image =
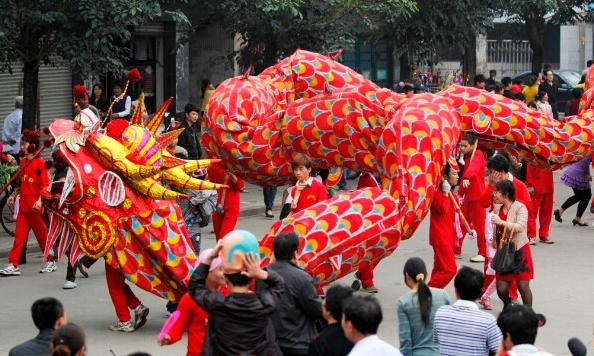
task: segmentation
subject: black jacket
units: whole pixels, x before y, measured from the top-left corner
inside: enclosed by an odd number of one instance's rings
[[[258,285],[254,293],[232,293],[226,297],[220,292],[211,293],[206,287],[205,283],[209,270],[209,265],[200,264],[191,277],[188,287],[192,299],[209,314],[209,323],[205,348],[202,355],[230,356],[245,355],[274,356],[282,356],[280,350],[269,327],[270,323],[270,317],[277,307],[277,302],[284,289],[283,279],[273,271],[268,270],[268,278],[264,281],[264,285]]]
[[[321,299],[317,294],[313,284],[313,279],[303,270],[289,261],[278,261],[268,266],[268,270],[277,272],[285,280],[284,293],[280,299],[278,307],[272,318],[272,320],[279,345],[283,351],[289,351],[293,354],[302,355],[307,355],[309,344],[313,338],[318,333],[317,322],[322,320]]]
[[[339,321],[333,324],[327,325],[320,334],[318,334],[310,344],[309,349],[309,356],[347,356],[355,345],[347,339],[341,326],[341,322]]]
[[[180,128],[184,128],[184,130],[178,137],[178,145],[184,148],[188,151],[188,156],[190,160],[196,160],[201,159],[202,155],[200,142],[201,138],[201,132],[200,134],[198,123],[191,125],[188,124],[187,120],[184,118],[180,125]]]
[[[8,356],[29,356],[33,355],[38,356],[49,356],[52,354],[51,349],[51,341],[55,330],[53,328],[41,330],[39,334],[35,338],[25,342],[12,348],[9,352]]]

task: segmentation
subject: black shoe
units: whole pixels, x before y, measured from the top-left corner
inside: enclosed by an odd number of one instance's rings
[[[75,263],[75,269],[78,269],[82,276],[86,278],[90,277],[89,276],[87,272],[86,267],[82,264],[80,260],[77,260]]]
[[[593,213],[594,213],[594,206],[591,206],[590,208],[590,212]]]
[[[558,209],[554,211],[554,214],[555,220],[561,223],[562,223],[561,215]]]
[[[575,219],[572,220],[573,226],[579,225],[580,226],[588,226],[588,224],[586,223],[581,223],[579,222]]]
[[[354,280],[351,285],[351,289],[354,291],[358,291],[360,290],[362,286],[360,281],[358,280]]]

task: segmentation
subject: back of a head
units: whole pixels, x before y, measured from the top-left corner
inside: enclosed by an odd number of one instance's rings
[[[352,296],[353,292],[352,288],[343,285],[335,284],[330,287],[326,292],[325,305],[326,310],[330,313],[335,320],[340,321],[343,313],[343,307],[344,301]]]
[[[275,237],[273,244],[273,250],[276,260],[288,261],[292,260],[294,256],[296,251],[298,251],[299,243],[298,235],[293,232],[290,233],[280,234]]]
[[[512,82],[512,81],[511,77],[505,77],[503,78],[502,78],[501,82],[504,86],[505,87],[509,86]]]
[[[73,323],[69,323],[58,328],[55,332],[52,339],[52,356],[75,356],[85,347],[86,337],[84,330],[78,325]]]
[[[582,98],[581,97],[583,93],[583,90],[579,88],[576,88],[572,89],[572,97],[576,99]]]
[[[412,281],[417,284],[417,300],[418,300],[421,317],[421,319],[426,327],[430,322],[430,316],[432,305],[432,293],[429,286],[424,282],[428,275],[426,265],[422,259],[417,257],[412,257],[407,260],[404,266],[403,271],[404,274],[409,276]]]
[[[482,74],[477,74],[474,79],[475,85],[479,83],[483,83],[486,82],[486,79],[484,75]]]
[[[151,356],[151,354],[144,352],[135,352],[133,353],[126,356]]]
[[[350,321],[355,329],[362,335],[371,335],[376,334],[383,317],[381,307],[378,301],[375,297],[367,295],[368,296],[353,295],[353,296],[344,301],[343,310],[344,321]]]
[[[591,60],[587,60],[586,64],[588,68],[594,63],[594,60],[590,59]]]
[[[187,114],[191,113],[192,112],[200,112],[200,108],[198,108],[195,104],[189,103],[185,105],[184,109],[184,113]]]
[[[532,308],[524,305],[510,305],[502,310],[497,319],[497,323],[504,337],[509,334],[514,345],[525,344],[534,344],[537,335],[537,331],[539,324],[539,318]]]
[[[460,299],[470,301],[476,300],[480,297],[481,291],[483,284],[484,278],[482,272],[472,268],[465,266],[458,271],[454,280],[454,285]]]
[[[33,303],[31,307],[31,312],[34,323],[36,327],[40,330],[49,329],[53,329],[56,323],[60,318],[64,316],[64,309],[62,303],[58,300],[52,297],[48,297],[37,300]]]
[[[498,154],[490,158],[487,163],[487,167],[488,169],[492,169],[497,172],[502,172],[509,173],[510,163],[508,159],[502,155]]]
[[[23,108],[23,96],[18,96],[16,97],[15,98],[15,108]]]
[[[248,286],[249,282],[250,282],[250,278],[244,275],[240,273],[225,274],[226,280],[227,278],[228,283],[235,287],[243,287]]]

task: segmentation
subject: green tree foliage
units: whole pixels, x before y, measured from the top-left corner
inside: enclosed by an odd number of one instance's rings
[[[0,6],[0,69],[11,71],[11,65],[16,62],[23,62],[24,79],[23,90],[24,99],[23,128],[34,128],[37,103],[38,74],[40,65],[67,65],[84,76],[96,71],[103,72],[121,72],[128,57],[128,43],[134,26],[161,16],[168,16],[176,21],[187,22],[187,18],[178,11],[162,11],[161,6],[162,1],[154,0],[2,0]],[[59,55],[60,63],[54,62]]]
[[[533,0],[511,1],[498,0],[499,14],[511,17],[509,21],[514,21],[520,23],[524,23],[527,35],[533,52],[532,67],[532,71],[536,73],[542,70],[545,24],[557,25],[568,24],[578,22],[590,22],[594,20],[593,14],[587,11],[587,6],[592,1],[586,0]]]
[[[299,48],[325,53],[342,48],[349,48],[353,46],[358,35],[376,27],[378,22],[392,21],[398,18],[409,18],[416,8],[413,0],[378,0],[374,1],[356,0],[223,0],[211,9],[212,16],[226,31],[231,36],[240,35],[241,50],[235,53],[241,66],[255,65],[257,71],[275,63],[278,59],[290,54]]]
[[[379,24],[377,33],[393,40],[396,54],[399,58],[402,79],[410,79],[413,67],[420,63],[436,64],[439,60],[438,53],[439,46],[446,47],[456,46],[462,49],[469,47],[473,48],[477,34],[484,34],[492,25],[494,2],[486,0],[479,3],[473,0],[416,0],[418,10],[411,19],[405,18]]]

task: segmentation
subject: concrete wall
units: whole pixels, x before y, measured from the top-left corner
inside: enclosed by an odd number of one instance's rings
[[[560,69],[573,69],[581,72],[585,67],[586,61],[593,58],[593,24],[579,24],[577,25],[561,26],[560,35],[561,39],[560,44],[561,48],[560,53]]]

